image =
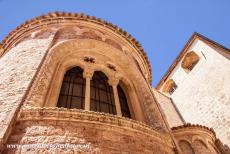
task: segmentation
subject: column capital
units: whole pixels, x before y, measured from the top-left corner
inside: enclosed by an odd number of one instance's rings
[[[113,78],[108,80],[108,84],[111,86],[117,86],[119,83],[119,79],[117,78]]]
[[[83,77],[86,78],[90,78],[90,80],[93,76],[94,70],[90,69],[85,69],[83,73]]]

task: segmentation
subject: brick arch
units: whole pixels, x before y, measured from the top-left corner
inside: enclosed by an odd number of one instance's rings
[[[196,135],[192,137],[192,144],[197,140],[201,141],[203,145],[207,148],[208,148],[207,143],[208,145],[208,140],[206,138],[206,140],[203,138],[199,136]]]
[[[210,151],[204,141],[200,139],[195,139],[193,142],[194,151],[199,154],[206,153],[210,153]]]
[[[62,63],[62,65],[59,64],[56,69],[55,69],[53,73],[52,78],[47,86],[47,91],[45,95],[44,102],[41,106],[52,106],[52,107],[56,106],[56,105],[60,91],[62,83],[64,76],[65,73],[72,68],[77,67],[79,67],[83,69],[84,71],[86,68],[86,67],[83,62],[79,61],[71,60],[66,64]],[[66,67],[63,67],[64,66]]]
[[[137,99],[137,95],[135,91],[130,80],[130,75],[128,78],[124,73],[126,69],[120,67],[124,64],[127,68],[127,64],[131,62],[128,61],[121,65],[117,65],[117,71],[112,70],[106,65],[109,59],[101,62],[97,56],[108,56],[107,53],[99,53],[102,52],[108,51],[106,48],[110,49],[109,52],[110,52],[109,56],[111,56],[112,52],[117,55],[125,53],[119,52],[118,54],[118,50],[101,42],[94,40],[69,40],[53,46],[50,50],[48,54],[49,55],[45,60],[39,73],[35,80],[31,90],[30,90],[25,102],[29,102],[32,106],[49,107],[55,107],[57,102],[63,78],[65,72],[73,67],[79,66],[84,70],[101,71],[107,75],[109,79],[113,78],[117,78],[124,83],[125,86],[129,91],[128,97],[129,96],[134,115],[134,119],[144,122],[145,120],[143,110],[140,104],[141,102]],[[95,55],[95,63],[91,64],[88,62],[84,61],[84,56],[87,55],[94,57]],[[104,49],[105,47],[104,51],[100,49],[101,45]],[[132,63],[128,65],[132,66]]]
[[[210,141],[206,142],[208,143],[208,147],[210,150],[210,154],[213,154],[220,153],[216,146]]]
[[[54,77],[59,67],[62,66],[60,62],[65,56],[71,55],[78,56],[82,55],[93,54],[93,51],[97,51],[96,55],[91,55],[93,56],[102,56],[106,55],[110,60],[118,65],[118,72],[119,70],[118,76],[120,76],[119,74],[124,75],[123,79],[126,78],[132,81],[133,88],[131,92],[132,104],[136,104],[134,109],[135,111],[135,116],[136,120],[147,123],[158,130],[167,131],[165,122],[157,104],[156,104],[149,87],[148,83],[141,75],[130,57],[130,56],[125,55],[125,53],[101,41],[90,39],[75,39],[71,40],[67,40],[54,45],[47,51],[47,55],[41,63],[41,66],[38,71],[35,78],[33,80],[31,88],[29,89],[24,102],[24,106],[38,106],[40,107],[45,105],[46,107],[51,106],[49,107],[55,106],[56,100],[56,97],[52,97],[55,98],[50,105],[47,106],[48,102],[45,102],[46,98],[50,98],[47,94],[48,90],[50,89],[49,85],[51,80],[55,80]],[[98,65],[103,65],[102,63],[98,63],[99,61],[97,57],[95,64]],[[72,62],[74,63],[80,61],[73,58]],[[85,66],[85,68],[89,68],[90,64]],[[86,63],[81,59],[80,59],[81,63]],[[64,66],[62,72],[64,72],[66,68]],[[62,76],[59,72],[60,78],[62,78]],[[60,86],[56,89],[60,90]],[[137,109],[141,112],[136,112]],[[107,62],[102,60],[103,63]],[[115,75],[110,75],[115,77]],[[142,91],[139,90],[142,89]]]
[[[179,146],[182,152],[186,154],[195,154],[194,150],[190,143],[188,142],[190,141],[184,140],[180,140],[179,142]]]

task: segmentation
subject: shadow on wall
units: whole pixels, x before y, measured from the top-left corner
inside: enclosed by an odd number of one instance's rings
[[[229,147],[221,142],[218,138],[215,143],[218,148],[219,149],[221,153],[226,154],[230,154],[230,147]]]

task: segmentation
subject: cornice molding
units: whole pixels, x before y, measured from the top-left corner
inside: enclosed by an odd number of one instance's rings
[[[152,74],[151,65],[144,50],[139,42],[129,34],[125,31],[117,26],[111,23],[96,17],[83,14],[83,13],[77,14],[79,13],[58,12],[53,12],[45,15],[39,16],[35,18],[29,20],[19,26],[14,30],[7,35],[0,44],[2,44],[2,47],[4,51],[0,56],[0,57],[3,55],[12,48],[14,44],[23,39],[23,35],[27,32],[36,28],[36,29],[42,27],[42,26],[46,26],[46,27],[52,24],[58,24],[61,22],[59,21],[72,22],[77,20],[84,21],[85,21],[97,24],[107,28],[115,32],[121,36],[126,40],[131,43],[131,44],[138,52],[142,58],[143,58],[147,65],[148,69],[150,75],[148,81],[149,79],[150,85],[152,81]]]
[[[187,123],[186,124],[179,126],[170,128],[174,131],[181,130],[185,129],[183,130],[193,128],[202,129],[209,132],[216,138],[216,136],[215,131],[211,128],[197,124],[193,124]]]
[[[159,139],[159,141],[163,141],[165,144],[169,144],[170,139],[169,135],[160,133],[152,127],[144,123],[127,118],[100,112],[89,111],[85,110],[73,109],[62,108],[52,107],[35,107],[23,106],[21,109],[17,119],[17,121],[40,121],[38,120],[45,121],[43,120],[52,121],[70,121],[68,122],[80,121],[88,123],[96,123],[100,124],[111,125],[127,129],[131,129],[135,131],[139,131],[147,135],[153,136]]]

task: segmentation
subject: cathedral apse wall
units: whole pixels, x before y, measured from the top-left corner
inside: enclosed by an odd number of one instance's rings
[[[1,150],[5,148],[4,152],[22,153],[27,152],[45,152],[38,148],[18,147],[9,149],[6,145],[13,144],[18,144],[22,145],[26,144],[51,143],[68,143],[79,144],[79,141],[84,141],[84,145],[90,143],[90,150],[95,150],[104,153],[109,150],[120,152],[123,150],[127,152],[146,153],[151,153],[151,151],[156,151],[168,153],[173,153],[176,146],[166,120],[161,111],[152,94],[150,85],[151,81],[151,69],[147,58],[140,44],[128,34],[115,26],[94,17],[87,16],[83,15],[63,13],[53,13],[31,20],[20,26],[6,37],[2,44],[1,67],[9,66],[5,69],[1,68],[1,103],[1,121]],[[72,81],[68,80],[68,73],[70,76],[73,72],[78,73],[78,77]],[[79,87],[73,95],[75,85],[83,86],[82,93],[78,96]],[[65,94],[65,82],[68,82],[71,93]],[[73,99],[82,103],[79,107],[72,103]],[[61,100],[68,96],[66,103]],[[108,147],[111,142],[114,147]],[[125,147],[122,143],[128,143]],[[63,152],[68,152],[67,148]],[[69,96],[72,102],[69,102]],[[77,107],[71,107],[73,105]]]

